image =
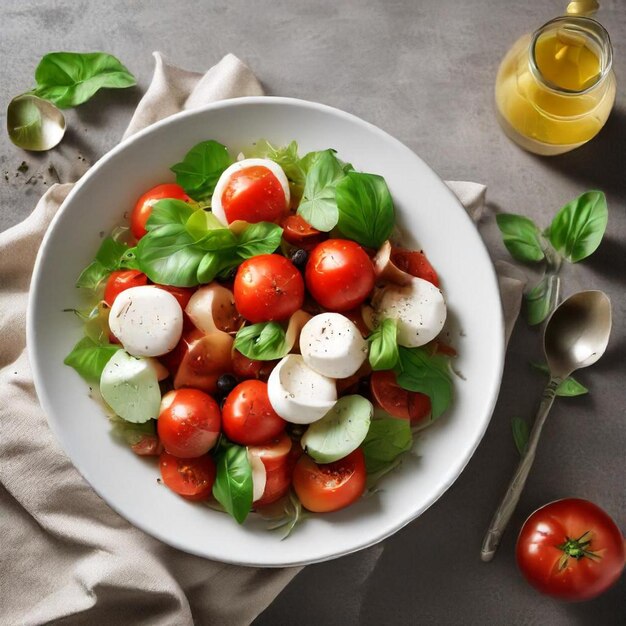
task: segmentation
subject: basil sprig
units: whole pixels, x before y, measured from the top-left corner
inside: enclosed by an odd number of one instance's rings
[[[298,156],[298,145],[296,141],[291,141],[288,145],[280,147],[275,146],[265,139],[259,139],[250,150],[246,151],[249,158],[267,158],[277,163],[283,170],[289,181],[299,186],[304,186],[306,175],[306,162]]]
[[[220,447],[216,460],[216,476],[212,492],[214,497],[239,524],[243,523],[251,510],[253,499],[252,469],[248,459],[246,447],[225,443]]]
[[[126,254],[129,250],[128,246],[116,240],[109,236],[103,240],[97,253],[94,260],[82,271],[77,280],[76,287],[95,290],[101,283],[111,272],[126,266]]]
[[[192,199],[199,201],[209,199],[220,176],[233,162],[225,146],[213,140],[208,140],[197,144],[186,154],[183,160],[170,168],[176,175],[176,181]]]
[[[180,200],[167,199],[156,202],[146,224],[147,233],[139,241],[135,252],[137,266],[155,283],[185,287],[189,287],[210,282],[218,275],[223,275],[246,259],[261,254],[273,253],[280,244],[282,229],[274,224],[265,222],[249,225],[239,236],[227,228],[213,228],[213,222],[209,222],[206,230],[202,230],[201,223],[195,216],[199,210]]]
[[[336,226],[339,218],[336,195],[336,187],[338,183],[345,175],[342,165],[335,155],[333,150],[328,149],[315,154],[311,157],[310,166],[307,171],[302,199],[297,211],[308,223],[318,230],[327,232]]]
[[[399,346],[399,361],[394,369],[395,371],[398,385],[407,390],[426,394],[431,400],[431,419],[435,419],[445,412],[451,404],[453,396],[453,388],[450,371],[449,360],[445,355],[431,354],[424,348],[408,348]]]
[[[496,217],[497,224],[502,234],[504,243],[507,249],[516,260],[526,263],[545,262],[544,274],[538,283],[525,294],[526,318],[531,325],[539,324],[552,312],[558,303],[560,283],[559,274],[563,261],[575,263],[585,259],[595,251],[600,244],[608,223],[608,210],[604,192],[591,190],[584,193],[561,208],[555,216],[549,227],[543,232],[533,221],[524,216],[512,214],[501,214]]]
[[[352,171],[347,173],[345,177],[336,185],[336,199],[338,210],[338,219],[337,226],[342,234],[364,246],[372,248],[378,248],[388,239],[393,230],[395,222],[395,212],[390,192],[383,177],[377,175]]]
[[[136,79],[120,61],[112,55],[101,52],[84,53],[68,52],[55,52],[44,55],[35,72],[36,86],[33,91],[34,94],[53,103],[60,108],[74,107],[83,103],[88,100],[101,88],[126,88],[136,85]]]
[[[369,361],[371,366],[374,371],[383,370],[390,370],[394,368],[398,362],[399,356],[397,341],[397,320],[388,318],[382,321],[374,330],[368,338],[370,344],[369,355]]]
[[[258,360],[272,360],[279,359],[286,355],[288,351],[286,343],[286,334],[281,325],[275,322],[263,322],[244,327],[239,330],[236,335],[233,347],[249,359]]]
[[[65,364],[70,366],[76,370],[79,375],[89,382],[98,382],[106,365],[111,358],[120,348],[120,346],[109,344],[98,343],[88,337],[84,337],[76,344],[64,361]]]
[[[367,474],[376,474],[384,470],[394,463],[399,456],[411,449],[413,441],[409,420],[392,418],[382,418],[372,420],[366,437],[361,446],[365,459]]]

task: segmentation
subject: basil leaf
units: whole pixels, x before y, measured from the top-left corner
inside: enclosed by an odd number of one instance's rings
[[[530,325],[535,325],[539,324],[545,320],[556,306],[558,299],[560,283],[560,278],[554,274],[546,274],[537,285],[524,295],[526,319]]]
[[[55,52],[44,55],[35,72],[36,86],[32,93],[47,100],[62,108],[77,106],[87,101],[101,88],[124,88],[136,85],[136,79],[120,61],[112,55],[100,52],[86,53],[64,52]]]
[[[233,347],[249,359],[258,360],[273,360],[282,358],[287,354],[288,350],[286,344],[286,334],[284,329],[277,322],[266,322],[255,324],[241,328],[236,335]]]
[[[234,251],[238,245],[238,241],[236,235],[229,228],[221,228],[208,231],[197,243],[202,249],[211,252],[221,252],[225,253],[229,251]]]
[[[197,271],[201,261],[205,255],[205,251],[199,247],[183,225],[172,224],[162,226],[154,230],[149,231],[139,241],[137,247],[137,260],[140,270],[147,275],[150,280],[155,283],[183,287],[190,287],[198,285]]]
[[[514,417],[511,422],[512,432],[515,444],[520,455],[523,455],[527,445],[530,433],[530,428],[527,421],[518,417]]]
[[[203,257],[199,264],[197,271],[197,279],[199,284],[205,284],[213,281],[219,275],[226,273],[241,263],[241,259],[235,255],[231,256],[227,254],[215,252],[207,252]]]
[[[147,437],[152,437],[157,441],[156,437],[157,433],[156,428],[157,423],[155,419],[151,419],[143,423],[139,423],[129,422],[116,415],[109,418],[112,425],[112,432],[113,436],[123,441],[128,445],[133,446],[141,442]]]
[[[548,235],[553,247],[567,259],[573,263],[580,261],[592,254],[599,246],[606,228],[608,219],[608,211],[605,194],[600,191],[587,191],[574,200],[566,204],[555,216],[548,231]]]
[[[80,288],[85,288],[95,290],[106,277],[112,272],[120,268],[125,254],[128,250],[128,246],[116,241],[111,237],[107,237],[102,242],[94,260],[82,271],[77,280],[76,286]]]
[[[537,262],[543,259],[545,255],[542,248],[540,238],[541,234],[539,229],[531,219],[520,215],[503,213],[496,216],[496,222],[503,236],[503,242],[510,254],[517,260],[523,262]]]
[[[394,461],[401,454],[411,449],[412,445],[412,435],[409,420],[392,418],[381,418],[372,420],[366,437],[361,446],[365,459],[367,474],[375,474],[382,470]]]
[[[162,226],[171,224],[186,225],[195,212],[194,208],[184,201],[175,199],[164,199],[156,201],[153,206],[146,223],[146,230],[151,231]]]
[[[249,226],[243,231],[239,237],[239,242],[237,252],[244,259],[263,254],[271,254],[279,247],[283,231],[281,227],[275,224],[267,222],[259,222]]]
[[[98,382],[106,365],[111,358],[120,348],[119,346],[107,344],[99,344],[88,337],[83,337],[75,346],[65,359],[64,364],[68,365],[75,369],[79,375],[89,382]]]
[[[246,155],[250,158],[266,158],[275,162],[280,165],[288,179],[292,182],[298,185],[304,185],[307,172],[303,169],[302,162],[298,155],[298,146],[296,141],[291,141],[287,146],[279,147],[275,147],[268,141],[264,139],[260,139]]]
[[[191,197],[196,200],[203,200],[211,195],[220,176],[233,162],[225,146],[213,140],[209,140],[200,143],[193,147],[185,156],[182,162],[177,163],[170,168],[176,175],[176,181],[185,191]]]
[[[397,341],[397,320],[391,319],[384,319],[380,325],[376,328],[368,338],[370,343],[369,358],[370,365],[374,371],[383,370],[389,370],[394,368],[398,362],[399,356]]]
[[[371,248],[379,248],[389,237],[393,231],[395,220],[395,213],[392,198],[384,178],[378,175],[349,171],[337,185],[336,196],[338,211],[338,228],[344,235],[362,245]]]
[[[121,258],[119,263],[119,267],[125,269],[130,269],[139,270],[139,267],[136,255],[136,247],[128,248]]]
[[[250,511],[253,500],[252,470],[247,455],[246,447],[231,445],[223,448],[217,459],[216,478],[213,487],[213,496],[240,525],[244,522]]]
[[[574,397],[586,394],[590,392],[587,388],[572,377],[568,377],[557,386],[556,392],[556,396],[561,397]],[[549,375],[549,369],[547,365],[539,363],[531,362],[531,366],[535,369],[548,375]]]
[[[399,361],[395,368],[398,385],[410,391],[420,392],[428,395],[431,401],[431,420],[435,419],[445,412],[451,403],[453,395],[453,389],[448,360],[444,355],[430,355],[425,348],[407,348],[399,346]]]
[[[185,224],[188,232],[191,234],[194,239],[199,240],[210,230],[219,229],[223,229],[224,227],[223,223],[218,220],[211,211],[204,209],[197,209],[190,215]]]
[[[336,157],[332,150],[326,150],[314,154],[307,172],[302,199],[297,211],[309,224],[318,230],[327,232],[336,226],[338,219],[338,211],[335,191],[338,182],[345,176],[341,163]]]

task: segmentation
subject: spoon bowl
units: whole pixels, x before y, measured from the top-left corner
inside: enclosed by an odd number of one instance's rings
[[[593,364],[600,358],[606,349],[612,324],[610,299],[602,291],[584,291],[575,294],[563,301],[548,320],[544,337],[544,351],[551,375],[555,378],[567,378],[573,371]]]

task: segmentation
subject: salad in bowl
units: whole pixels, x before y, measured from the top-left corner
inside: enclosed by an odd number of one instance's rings
[[[262,139],[236,155],[214,139],[196,144],[172,169],[177,181],[149,188],[128,211],[125,222],[104,238],[94,259],[77,278],[86,305],[75,311],[84,321],[84,336],[64,359],[99,393],[116,433],[140,456],[155,457],[155,477],[178,495],[225,511],[242,525],[252,510],[279,523],[289,532],[305,512],[326,513],[349,507],[411,451],[416,432],[428,426],[448,410],[453,398],[451,359],[457,355],[444,336],[447,308],[439,277],[424,251],[403,247],[392,196],[383,176],[361,171],[330,148],[300,155],[295,140],[282,148]]]

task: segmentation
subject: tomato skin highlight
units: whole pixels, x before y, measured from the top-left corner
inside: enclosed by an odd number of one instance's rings
[[[211,396],[197,389],[184,388],[169,392],[162,398],[161,409],[157,422],[157,427],[159,438],[167,452],[179,458],[192,458],[201,456],[207,453],[215,444],[219,435],[221,419],[218,404]]]
[[[148,219],[152,211],[152,207],[155,202],[162,199],[177,199],[187,202],[191,199],[185,192],[181,186],[173,183],[168,183],[155,186],[142,195],[138,200],[130,216],[130,225],[131,231],[135,238],[139,239],[147,233],[145,226]]]
[[[276,222],[280,220],[287,209],[287,202],[284,190],[279,180],[268,167],[257,165],[248,167],[232,173],[222,193],[221,198],[222,207],[228,223],[241,220],[251,223],[255,223],[263,221]]]
[[[216,467],[212,458],[207,455],[188,459],[179,458],[167,452],[163,452],[160,456],[159,462],[162,479],[166,486],[176,493],[190,500],[202,500],[208,498],[211,493],[216,474]]]
[[[257,446],[277,437],[283,432],[287,423],[275,412],[270,403],[267,390],[267,383],[257,380],[246,380],[235,387],[227,397],[222,410],[222,426],[225,434],[231,441],[244,445]]]
[[[120,270],[112,272],[107,280],[104,293],[104,301],[111,307],[115,299],[122,291],[134,287],[147,285],[148,279],[146,275],[137,270]]]
[[[421,278],[430,282],[437,287],[439,287],[439,279],[437,274],[424,253],[421,251],[415,251],[394,247],[390,256],[391,261],[401,270],[415,277]]]
[[[279,254],[267,254],[249,258],[239,266],[235,279],[233,289],[236,308],[243,317],[254,323],[285,320],[302,307],[304,300],[304,282],[300,273],[289,260]]]
[[[418,424],[431,414],[431,402],[428,396],[419,392],[411,392],[400,387],[397,383],[395,374],[392,370],[372,372],[370,379],[371,394],[379,406],[393,417],[411,420],[411,424]]]
[[[366,471],[364,457],[362,450],[358,448],[346,457],[335,462],[327,464],[316,464],[308,455],[303,454],[297,462],[293,474],[293,487],[303,506],[310,511],[319,513],[335,511],[346,507],[353,503],[360,498],[365,490],[366,482]]]
[[[340,239],[328,239],[314,248],[307,263],[305,273],[307,288],[315,300],[323,307],[331,311],[340,312],[348,311],[362,304],[372,291],[375,281],[375,272],[372,262],[363,248],[353,241]]]
[[[625,560],[624,539],[620,530],[608,514],[596,505],[586,500],[571,498],[552,502],[534,512],[525,522],[519,535],[516,547],[516,556],[519,569],[528,582],[540,592],[565,601],[580,601],[595,598],[617,582],[624,568]],[[580,553],[579,546],[585,551],[592,554]]]

